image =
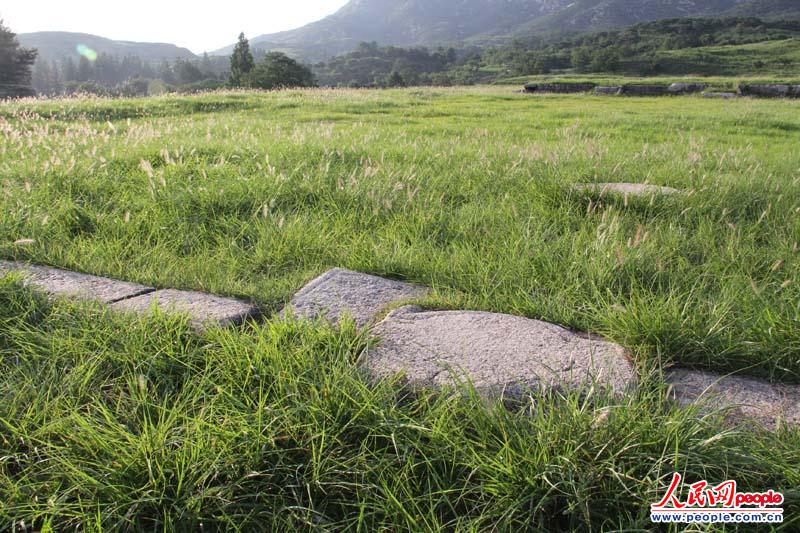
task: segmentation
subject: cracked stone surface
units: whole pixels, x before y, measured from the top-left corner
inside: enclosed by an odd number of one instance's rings
[[[250,304],[240,300],[212,295],[206,293],[166,289],[146,294],[133,298],[117,302],[112,307],[116,310],[134,312],[142,314],[149,312],[154,304],[160,309],[169,312],[185,313],[189,316],[191,325],[198,330],[203,330],[210,326],[218,325],[225,326],[239,324],[249,317],[258,315],[257,308]]]
[[[636,196],[663,195],[677,194],[681,191],[673,188],[646,184],[624,183],[598,183],[596,184],[577,184],[573,187],[578,191],[587,192],[594,192],[602,194],[609,193],[613,193]]]
[[[722,376],[706,372],[681,369],[674,369],[667,372],[666,379],[671,387],[671,394],[674,400],[685,406],[701,401],[705,410],[729,409],[728,420],[733,423],[740,423],[743,418],[755,421],[769,429],[776,429],[781,422],[795,426],[800,425],[800,385],[773,384],[760,379],[738,376]]]
[[[557,325],[515,316],[467,311],[427,312],[416,306],[406,306],[391,313],[371,331],[380,340],[367,351],[363,360],[364,369],[375,379],[403,374],[410,386],[434,387],[451,384],[467,377],[483,395],[519,398],[532,391],[587,389],[594,383],[618,395],[634,386],[636,381],[635,371],[623,347],[599,338],[572,332]]]
[[[111,303],[151,292],[155,289],[134,283],[121,281],[63,270],[55,268],[16,262],[0,261],[0,273],[7,272],[16,272],[21,274],[25,283],[56,297],[72,297],[89,300],[95,300],[107,303]]]
[[[290,311],[297,317],[311,319],[324,318],[334,324],[338,324],[339,320],[347,315],[353,318],[358,327],[362,328],[372,323],[390,306],[397,303],[426,296],[430,288],[337,268],[329,271],[309,283],[294,296],[288,306],[280,314],[284,315]]]

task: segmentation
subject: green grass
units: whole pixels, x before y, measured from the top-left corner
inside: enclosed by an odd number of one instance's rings
[[[392,382],[368,387],[355,364],[364,339],[348,325],[341,330],[276,320],[195,336],[181,318],[130,319],[87,305],[47,302],[6,279],[0,286],[0,520],[56,529],[174,529],[267,527],[313,529],[648,529],[647,509],[676,469],[692,478],[737,479],[749,489],[777,488],[788,493],[788,518],[796,520],[800,434],[724,429],[720,418],[667,407],[655,374],[670,363],[800,383],[800,150],[800,103],[789,101],[710,101],[697,98],[621,99],[580,96],[534,98],[501,88],[382,91],[292,91],[258,94],[235,93],[136,100],[36,101],[0,104],[0,257],[27,260],[145,283],[252,298],[268,313],[275,311],[305,282],[330,267],[339,266],[431,285],[430,307],[481,309],[534,317],[601,334],[630,348],[645,375],[639,395],[620,401],[596,395],[541,399],[519,412],[508,412],[466,395],[406,395]],[[599,198],[571,192],[570,184],[590,181],[642,181],[689,190],[685,196],[648,199]]]
[[[530,82],[565,83],[595,83],[600,86],[615,86],[643,84],[668,85],[675,82],[686,83],[704,83],[708,85],[707,91],[736,91],[740,83],[751,84],[800,84],[800,77],[795,76],[772,76],[768,75],[758,76],[714,76],[684,75],[636,76],[603,74],[591,75],[591,74],[565,73],[542,75],[519,76],[500,79],[495,84],[500,85],[523,85]]]
[[[713,75],[738,75],[745,72],[752,76],[787,77],[796,78],[800,64],[800,38],[740,45],[711,46],[659,52],[657,56],[665,72],[701,72]]]

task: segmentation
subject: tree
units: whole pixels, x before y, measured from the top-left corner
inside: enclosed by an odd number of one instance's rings
[[[34,94],[31,77],[31,70],[36,60],[37,50],[24,49],[20,47],[15,34],[3,25],[4,21],[0,20],[0,98],[30,96]]]
[[[315,85],[314,76],[310,69],[280,52],[270,52],[263,59],[244,79],[245,84],[249,87],[267,89],[298,87],[311,87]]]
[[[213,77],[214,68],[212,63],[207,52],[204,52],[201,62],[201,69],[205,77]]]
[[[401,73],[397,70],[393,70],[386,80],[386,85],[390,87],[404,87],[406,84],[404,79]]]
[[[32,85],[35,91],[39,94],[48,94],[52,92],[50,85],[51,74],[50,70],[50,66],[48,62],[39,60],[34,65],[32,73]]]
[[[254,68],[254,61],[253,56],[250,50],[249,42],[246,38],[244,33],[241,33],[230,60],[230,84],[235,87],[242,86],[247,76]]]
[[[65,82],[76,81],[77,77],[77,70],[74,62],[71,57],[67,57],[62,59],[62,76]]]
[[[176,61],[175,68],[174,69],[178,79],[181,84],[189,84],[197,82],[203,79],[203,74],[195,64],[189,61],[180,59]]]
[[[613,47],[609,47],[595,53],[589,66],[589,70],[593,72],[615,72],[619,70],[621,58],[619,52]]]
[[[108,54],[101,53],[94,63],[94,80],[106,86],[113,86],[121,81],[120,70],[120,65],[117,58]]]
[[[92,65],[88,58],[82,55],[79,60],[77,70],[76,77],[76,81],[84,83],[88,81],[92,78]]]
[[[585,72],[589,68],[592,58],[592,53],[588,48],[582,47],[574,49],[571,54],[571,63],[574,68],[580,72]]]
[[[159,66],[158,70],[157,77],[169,85],[174,85],[176,82],[176,78],[172,67],[168,61],[164,59]]]

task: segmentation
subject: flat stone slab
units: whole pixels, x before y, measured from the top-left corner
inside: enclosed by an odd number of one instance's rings
[[[695,83],[677,82],[670,85],[667,90],[669,94],[676,95],[682,95],[699,93],[708,88],[708,84],[704,83]]]
[[[707,92],[702,95],[704,98],[719,99],[734,99],[739,97],[738,93],[726,92]]]
[[[665,195],[678,194],[679,190],[673,188],[647,184],[625,183],[599,183],[595,184],[577,184],[573,187],[578,191],[587,192],[593,192],[603,194],[608,193],[612,193],[636,196]]]
[[[483,395],[519,398],[531,391],[545,392],[549,390],[588,390],[593,384],[619,395],[636,384],[635,371],[625,348],[602,339],[572,332],[557,325],[510,315],[463,311],[427,312],[416,306],[406,306],[391,313],[371,331],[378,338],[377,345],[368,349],[362,362],[367,373],[378,379],[403,374],[410,386],[431,387],[450,385],[467,377]]]
[[[343,317],[349,315],[355,322],[358,327],[362,328],[374,322],[391,305],[426,296],[430,289],[425,287],[343,269],[335,268],[313,280],[297,293],[281,314],[293,313],[295,317],[310,319],[323,318],[336,325]]]
[[[115,303],[112,307],[117,310],[145,314],[151,310],[154,305],[166,312],[186,313],[190,319],[190,323],[195,329],[202,330],[214,325],[225,326],[239,324],[249,317],[258,315],[257,308],[250,304],[240,300],[212,295],[206,293],[165,289]]]
[[[7,272],[15,272],[20,274],[26,284],[56,297],[71,297],[88,300],[95,300],[105,303],[111,303],[121,300],[134,297],[154,291],[155,289],[134,283],[126,282],[48,267],[17,262],[0,261],[0,273]]]
[[[622,86],[599,86],[594,89],[594,93],[597,95],[604,95],[608,96],[609,95],[616,96],[622,94]]]
[[[671,387],[671,397],[681,405],[686,406],[703,400],[706,407],[731,410],[728,416],[730,422],[741,423],[743,419],[754,420],[769,429],[776,429],[781,421],[794,426],[800,425],[800,385],[775,385],[760,379],[737,376],[722,376],[706,372],[681,369],[669,370],[665,378]]]

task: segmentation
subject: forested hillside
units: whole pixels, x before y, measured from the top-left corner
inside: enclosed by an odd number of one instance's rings
[[[555,70],[573,69],[579,72],[616,72],[634,74],[725,74],[734,75],[751,74],[762,70],[777,59],[765,50],[762,57],[754,57],[750,53],[751,63],[723,67],[710,54],[705,61],[697,61],[705,56],[702,52],[691,54],[695,59],[690,63],[680,60],[688,54],[675,54],[675,51],[743,45],[773,41],[786,41],[785,47],[800,48],[800,41],[792,40],[800,37],[800,21],[765,21],[755,18],[733,18],[701,18],[670,19],[639,24],[622,30],[592,33],[564,39],[548,40],[535,37],[517,40],[510,45],[488,51],[483,58],[486,64],[501,65],[514,74],[546,74]]]
[[[546,38],[534,35],[518,39],[508,45],[482,50],[478,48],[444,49],[382,47],[374,43],[362,43],[356,51],[314,66],[320,80],[324,85],[383,86],[421,84],[448,85],[490,82],[503,77],[555,73],[607,73],[636,75],[685,74],[741,76],[758,75],[795,76],[800,69],[800,21],[764,21],[754,18],[683,18],[644,23],[621,30],[590,33],[567,38]]]

